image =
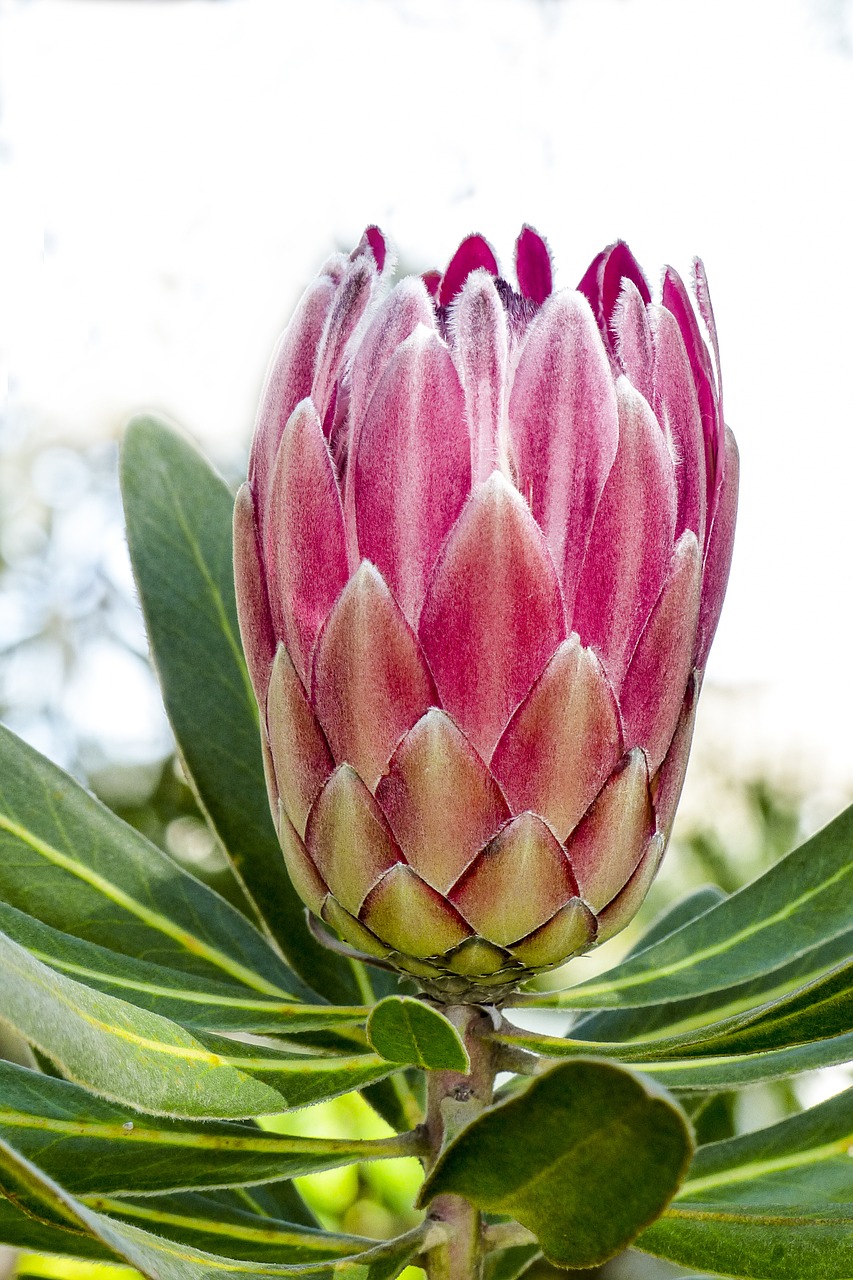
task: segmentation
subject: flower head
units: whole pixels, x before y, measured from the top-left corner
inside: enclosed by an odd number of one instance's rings
[[[699,685],[725,592],[735,520],[738,470],[735,441],[723,422],[715,327],[703,267],[693,267],[698,317],[681,278],[667,268],[658,303],[628,247],[619,241],[598,255],[575,290],[553,291],[551,255],[543,238],[526,226],[516,242],[516,290],[501,276],[492,247],[476,234],[463,241],[446,270],[388,285],[390,258],[384,236],[372,226],[350,256],[333,255],[303,296],[273,360],[235,513],[235,564],[242,638],[259,704],[272,810],[291,877],[304,902],[352,945],[391,961],[446,999],[495,998],[535,970],[553,966],[621,930],[638,908],[660,864],[684,777]]]

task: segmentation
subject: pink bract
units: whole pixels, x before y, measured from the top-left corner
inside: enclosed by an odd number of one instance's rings
[[[274,357],[257,422],[247,479],[235,509],[235,569],[242,640],[259,705],[272,809],[291,878],[307,906],[351,944],[415,976],[431,994],[451,1001],[498,999],[534,971],[554,966],[619,931],[635,913],[660,864],[686,769],[698,692],[728,579],[737,504],[738,451],[723,418],[716,332],[703,267],[693,267],[698,313],[682,280],[668,267],[658,302],[626,243],[612,244],[595,258],[576,290],[554,291],[551,255],[543,238],[526,226],[515,243],[516,288],[501,275],[495,252],[481,235],[465,239],[444,271],[390,283],[391,256],[382,232],[371,226],[351,255],[334,254],[305,293]]]

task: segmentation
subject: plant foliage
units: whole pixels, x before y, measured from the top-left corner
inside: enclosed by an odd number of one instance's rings
[[[441,1197],[460,1197],[486,1214],[484,1275],[511,1280],[541,1255],[568,1269],[597,1265],[629,1246],[707,1273],[767,1280],[842,1280],[853,1272],[853,1089],[761,1131],[698,1145],[688,1118],[699,1098],[853,1059],[853,809],[736,894],[704,889],[673,908],[615,969],[556,993],[523,991],[507,1004],[552,1011],[550,1034],[515,1026],[511,1006],[467,1025],[349,955],[334,955],[314,937],[288,879],[268,810],[255,705],[238,640],[231,562],[231,494],[199,454],[171,430],[146,418],[129,429],[122,471],[130,547],[153,654],[180,753],[199,803],[244,892],[245,914],[187,872],[12,733],[0,730],[0,1015],[34,1050],[31,1068],[0,1062],[0,1242],[82,1259],[123,1261],[151,1280],[193,1280],[197,1277],[307,1276],[391,1280],[411,1263],[427,1264],[446,1245],[428,1210]],[[426,1164],[422,1224],[388,1242],[322,1231],[304,1210],[290,1180],[308,1173],[408,1155]],[[270,1131],[258,1121],[357,1090],[399,1130],[385,1138],[298,1137]],[[433,1150],[412,1073],[421,1072],[452,1101],[441,1151]],[[469,1112],[465,1081],[475,1080],[477,1057],[509,1075],[494,1102]]]

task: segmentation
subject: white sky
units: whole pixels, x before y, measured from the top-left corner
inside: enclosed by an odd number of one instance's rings
[[[507,264],[519,225],[530,221],[551,240],[561,285],[574,285],[596,250],[619,234],[628,240],[653,279],[665,260],[685,271],[694,252],[707,261],[721,336],[727,415],[742,448],[742,498],[735,566],[708,677],[729,683],[766,686],[763,733],[777,745],[822,743],[827,765],[853,775],[853,688],[850,681],[853,437],[850,394],[853,278],[853,57],[842,45],[853,28],[849,5],[822,4],[836,14],[835,33],[804,0],[175,0],[0,0],[0,364],[6,365],[13,402],[50,434],[81,440],[109,436],[138,407],[158,406],[185,425],[219,461],[230,466],[246,447],[265,360],[298,292],[334,242],[349,246],[371,220],[390,232],[410,269],[439,265],[472,228],[485,232]]]

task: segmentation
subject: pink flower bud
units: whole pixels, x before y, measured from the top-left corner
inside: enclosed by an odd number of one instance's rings
[[[465,239],[445,271],[388,285],[389,253],[379,229],[370,227],[351,257],[332,257],[305,294],[276,354],[258,417],[248,477],[235,509],[235,562],[242,637],[259,706],[274,817],[293,882],[309,908],[355,947],[388,959],[446,1000],[498,998],[536,970],[555,966],[620,930],[636,912],[660,864],[684,777],[702,671],[719,616],[731,559],[738,486],[737,447],[723,420],[715,327],[703,267],[695,263],[694,285],[707,342],[685,286],[668,268],[658,304],[625,243],[599,253],[576,290],[553,291],[550,250],[534,229],[525,226],[516,244],[517,291],[500,274],[494,251],[480,235]]]

